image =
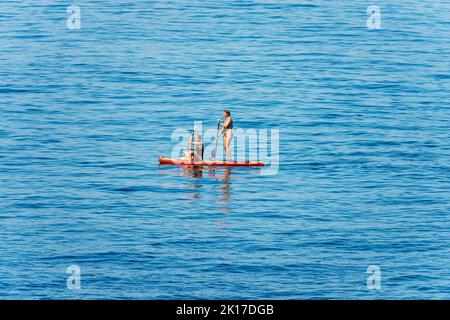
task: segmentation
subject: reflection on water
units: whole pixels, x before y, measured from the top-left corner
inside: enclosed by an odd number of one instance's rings
[[[200,166],[184,166],[183,169],[184,173],[183,175],[187,177],[198,178],[202,178],[203,176],[203,168]]]
[[[190,189],[198,189],[200,190],[203,185],[200,179],[209,177],[221,183],[219,184],[215,184],[211,189],[213,193],[218,195],[218,199],[222,206],[219,212],[226,213],[230,211],[231,187],[231,167],[227,167],[223,170],[219,170],[215,167],[208,167],[207,172],[203,173],[204,168],[200,166],[184,166],[183,169],[183,176],[194,179],[193,182],[186,186]],[[193,194],[189,192],[188,197],[192,199],[201,199],[201,193],[199,192]]]
[[[230,203],[231,195],[230,191],[232,190],[231,185],[230,179],[231,175],[231,167],[226,167],[224,171],[224,172],[223,176],[219,176],[215,175],[214,176],[217,180],[222,182],[220,190],[222,194],[219,198],[221,203],[223,203],[223,208],[222,206],[221,211],[222,213],[226,213],[230,211]],[[212,169],[213,172],[216,169]]]
[[[187,193],[186,197],[193,199],[198,199],[202,198],[200,190],[203,185],[201,184],[199,179],[203,177],[203,171],[202,167],[189,167],[185,166],[187,167],[183,167],[183,176],[191,178],[194,178],[191,183],[187,184],[187,188],[192,189],[196,189],[200,192],[192,193]]]

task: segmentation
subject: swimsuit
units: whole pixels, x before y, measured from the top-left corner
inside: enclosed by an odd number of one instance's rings
[[[233,129],[233,120],[231,120],[228,126],[229,127],[224,128],[227,129]]]

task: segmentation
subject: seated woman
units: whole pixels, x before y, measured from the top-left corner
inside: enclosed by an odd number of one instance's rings
[[[199,134],[195,136],[195,141],[191,141],[190,143],[194,146],[194,156],[195,162],[199,162],[203,161],[204,151],[204,145],[202,141],[202,136]]]
[[[186,150],[184,157],[185,160],[189,160],[195,162],[201,162],[203,161],[204,151],[204,145],[202,141],[202,137],[200,134],[196,135],[192,134],[191,138],[188,144],[188,150]],[[193,137],[195,137],[195,139],[193,142]]]

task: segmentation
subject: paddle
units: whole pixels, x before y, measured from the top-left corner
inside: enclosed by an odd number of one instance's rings
[[[217,152],[218,137],[220,125],[220,119],[218,119],[217,132],[216,137],[215,150],[212,154],[211,156],[211,160],[215,160],[215,159]]]
[[[188,151],[189,149],[191,152],[189,154],[190,160],[193,161],[194,161],[192,154],[191,146],[192,139],[194,135],[194,130],[192,130],[192,133],[188,142],[186,150]]]

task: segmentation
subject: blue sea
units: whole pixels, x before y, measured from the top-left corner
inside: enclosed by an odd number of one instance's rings
[[[35,1],[1,1],[0,15],[0,299],[450,299],[450,2],[446,0],[404,1],[197,0]],[[279,171],[266,176],[257,168],[206,168],[194,172],[187,168],[159,165],[158,156],[169,156],[173,147],[172,133],[179,128],[192,128],[195,121],[203,121],[203,128],[214,128],[224,109],[230,109],[237,129],[279,129]],[[72,4],[80,7],[80,29],[69,29],[67,7]],[[381,28],[367,28],[369,5],[380,6]],[[371,285],[369,265],[378,268],[376,287]],[[69,266],[76,266],[78,286],[71,286],[74,275],[67,272]]]

